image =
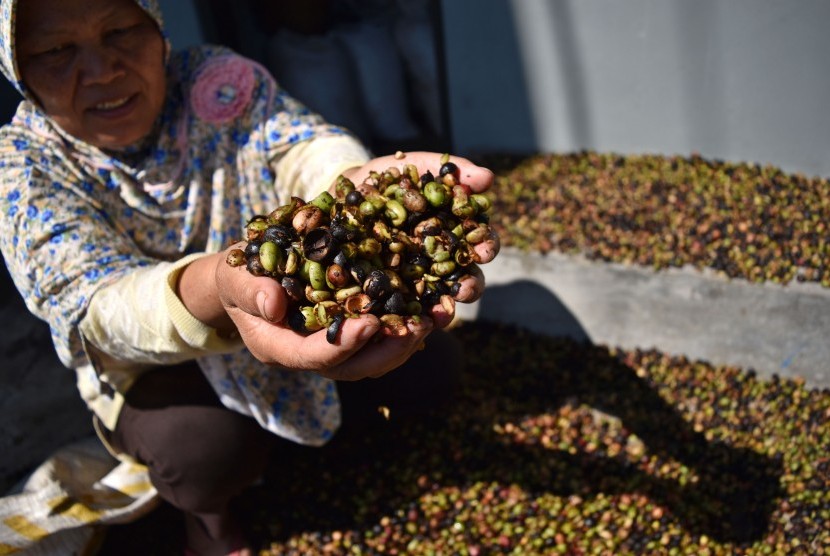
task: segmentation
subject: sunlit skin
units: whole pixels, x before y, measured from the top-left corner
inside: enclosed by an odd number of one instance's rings
[[[16,57],[24,84],[46,114],[66,132],[99,148],[115,150],[137,143],[150,132],[162,108],[165,96],[165,43],[155,22],[132,0],[19,0],[16,37]]]

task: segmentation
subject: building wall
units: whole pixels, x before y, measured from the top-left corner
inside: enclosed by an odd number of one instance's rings
[[[587,149],[625,153],[701,154],[707,157],[772,164],[811,175],[830,175],[830,111],[826,107],[830,92],[830,36],[825,29],[830,17],[830,3],[823,0],[784,2],[772,0],[699,0],[692,2],[681,0],[455,0],[443,2],[450,111],[455,149],[465,153],[497,151],[567,151]]]
[[[182,48],[203,43],[204,37],[196,8],[193,0],[158,0],[165,19],[165,26],[174,48]]]

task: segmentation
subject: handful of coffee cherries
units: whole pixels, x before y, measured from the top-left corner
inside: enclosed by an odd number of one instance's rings
[[[335,196],[325,191],[307,203],[296,196],[269,214],[254,216],[245,227],[247,246],[229,252],[227,263],[233,266],[244,266],[255,276],[269,276],[279,281],[291,302],[286,321],[292,329],[303,334],[325,329],[327,341],[334,344],[344,319],[369,313],[379,316],[385,335],[406,335],[406,319],[417,319],[438,304],[448,314],[455,314],[455,300],[463,280],[476,265],[490,262],[498,253],[500,246],[498,235],[489,226],[490,199],[484,194],[473,192],[459,180],[459,168],[444,154],[438,177],[429,172],[420,173],[414,165],[392,166],[382,172],[372,172],[362,183],[356,184],[341,174],[335,186]]]

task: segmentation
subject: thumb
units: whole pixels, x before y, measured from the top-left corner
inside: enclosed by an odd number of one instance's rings
[[[258,278],[254,281],[257,282],[254,296],[255,310],[251,307],[245,310],[250,314],[257,315],[270,322],[278,322],[284,319],[287,309],[287,299],[284,289],[272,279],[266,278]]]
[[[461,169],[460,181],[468,186],[475,192],[479,193],[488,190],[492,185],[494,181],[494,174],[490,169],[470,163],[469,165],[465,165]]]
[[[271,322],[280,322],[285,316],[288,302],[285,291],[279,283],[272,278],[264,276],[257,277],[249,273],[244,266],[223,268],[221,278],[217,281],[221,290],[220,296],[227,308],[235,308],[251,315],[260,317]]]

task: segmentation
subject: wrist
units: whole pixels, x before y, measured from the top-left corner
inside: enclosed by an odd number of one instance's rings
[[[175,293],[192,316],[204,324],[215,329],[220,337],[228,338],[235,336],[236,330],[233,322],[228,315],[219,297],[216,279],[216,273],[217,265],[224,263],[225,253],[221,252],[204,256],[196,259],[183,268],[176,282]]]

